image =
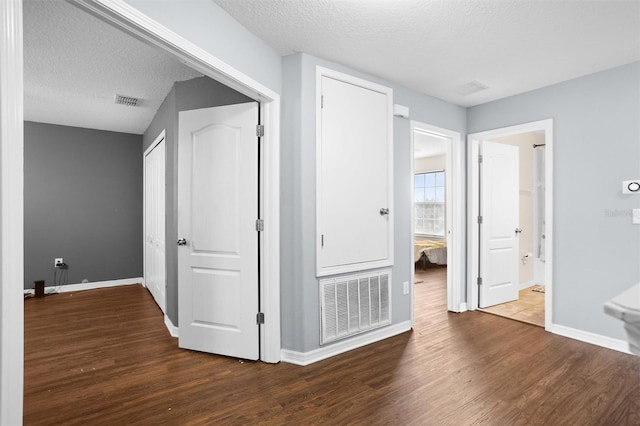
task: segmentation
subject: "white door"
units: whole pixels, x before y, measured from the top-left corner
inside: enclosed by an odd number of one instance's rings
[[[145,284],[164,314],[166,311],[166,287],[165,248],[165,143],[163,138],[150,152],[145,153],[144,164],[145,174],[144,178],[145,186],[144,207],[145,215],[144,219],[145,237]]]
[[[347,271],[347,265],[357,265],[355,269],[362,270],[366,262],[378,267],[391,262],[392,220],[389,213],[392,206],[391,193],[391,156],[389,94],[323,76],[321,82],[322,99],[321,116],[321,147],[319,151],[320,184],[319,205],[319,234],[318,273],[324,275],[324,269],[332,273]]]
[[[479,307],[482,308],[518,299],[518,276],[519,194],[519,147],[485,141],[482,141],[482,160],[480,176],[480,210],[482,218],[480,229],[480,275],[482,279],[479,294]]]
[[[179,347],[253,360],[259,358],[259,327],[256,320],[258,309],[258,235],[256,229],[258,214],[258,138],[255,133],[258,122],[258,103],[253,102],[242,104],[179,112],[178,217],[178,233],[182,246],[178,248]]]

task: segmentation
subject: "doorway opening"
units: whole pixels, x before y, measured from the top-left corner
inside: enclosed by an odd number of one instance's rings
[[[466,311],[466,304],[461,299],[463,238],[464,232],[464,224],[461,209],[462,179],[461,175],[462,165],[459,133],[422,123],[411,121],[412,139],[411,161],[412,167],[412,201],[411,210],[412,273],[411,293],[413,299],[416,286],[430,287],[425,291],[432,292],[446,292],[447,310],[454,312]],[[414,306],[412,313],[412,322],[414,312],[426,308],[422,306]]]
[[[549,329],[551,322],[552,290],[552,195],[553,191],[552,156],[552,119],[469,135],[469,217],[468,298],[471,308]]]
[[[261,113],[265,126],[264,135],[263,162],[260,172],[263,177],[264,203],[261,214],[266,226],[260,236],[261,246],[266,249],[260,259],[263,290],[260,295],[264,316],[271,319],[261,326],[261,359],[268,362],[280,361],[279,262],[279,94],[264,86],[228,64],[171,31],[157,24],[124,2],[115,3],[97,0],[81,4],[83,8],[106,22],[155,46],[159,47],[173,57],[208,76],[221,82],[261,102]],[[24,256],[23,213],[24,194],[23,175],[24,148],[23,143],[23,65],[22,2],[15,0],[1,3],[0,18],[6,30],[0,36],[3,53],[0,62],[3,77],[0,83],[0,120],[2,131],[2,171],[3,241],[11,242],[11,248],[2,251],[3,283],[18,283],[23,281]],[[3,396],[0,406],[2,423],[19,423],[22,418],[23,396],[23,365],[24,327],[23,290],[18,286],[5,285],[2,290],[1,315],[5,320],[0,356],[3,361],[0,373],[0,392]]]

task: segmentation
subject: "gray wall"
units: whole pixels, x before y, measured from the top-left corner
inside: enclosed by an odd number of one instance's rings
[[[315,217],[316,213],[315,190],[316,143],[315,138],[315,100],[316,64],[392,87],[394,91],[394,102],[408,106],[411,110],[411,119],[460,132],[466,134],[466,110],[397,85],[306,54],[297,54],[283,58],[282,122],[281,136],[281,269],[282,348],[305,352],[319,348],[319,312],[318,285],[315,273]],[[410,297],[402,294],[402,282],[411,280],[413,262],[410,256],[412,241],[410,217],[412,204],[411,183],[413,178],[410,173],[413,156],[411,149],[411,132],[409,120],[395,117],[394,122],[394,183],[395,239],[394,246],[395,260],[393,270],[392,296],[393,324],[410,320],[411,308]]]
[[[468,129],[470,133],[549,118],[554,119],[554,234],[553,319],[554,323],[618,339],[625,338],[622,322],[603,314],[603,303],[640,280],[640,226],[631,224],[630,209],[640,207],[640,195],[621,195],[621,181],[640,177],[640,62],[631,64],[468,109]]]
[[[248,30],[211,0],[124,0],[128,3],[146,15],[238,70],[276,92],[280,93],[281,81],[281,57],[277,52],[261,39]]]
[[[178,293],[177,246],[173,243],[178,239],[177,230],[177,224],[178,144],[178,115],[179,111],[234,104],[253,101],[251,99],[207,77],[201,77],[187,81],[176,83],[163,102],[143,136],[143,152],[152,144],[161,132],[165,129],[166,165],[166,262],[167,279],[166,281],[167,315],[174,325],[178,326]]]
[[[54,257],[63,257],[68,266],[68,284],[74,284],[86,279],[92,282],[141,277],[143,265],[142,229],[142,181],[141,136],[137,135],[31,122],[24,122],[24,257],[25,277],[24,288],[33,288],[34,280],[45,280],[47,286],[53,285]]]

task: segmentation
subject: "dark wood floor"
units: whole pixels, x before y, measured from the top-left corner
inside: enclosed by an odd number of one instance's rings
[[[537,424],[566,425],[640,425],[640,358],[549,334],[541,328],[491,315],[474,312],[455,314],[446,312],[446,288],[441,279],[431,279],[415,285],[415,330],[306,367],[282,363],[275,365],[233,359],[177,349],[176,341],[167,334],[161,314],[146,290],[138,285],[56,295],[25,301],[25,392],[24,421],[26,425],[136,425],[289,424],[299,425],[334,424],[400,425]]]

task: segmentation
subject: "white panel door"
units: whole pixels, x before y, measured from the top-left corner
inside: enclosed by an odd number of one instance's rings
[[[318,271],[321,276],[326,268],[331,273],[349,271],[348,265],[355,265],[351,270],[365,269],[367,263],[382,266],[380,262],[391,261],[391,245],[392,219],[389,213],[391,207],[391,155],[389,94],[323,76],[321,82],[322,105],[321,110],[321,131],[319,171],[319,210],[318,224],[319,238]]]
[[[258,122],[258,104],[253,102],[242,104],[179,112],[178,234],[186,242],[178,251],[179,309],[179,347],[253,360],[259,358],[259,327],[256,321],[258,310],[258,235],[256,229],[258,214],[258,139],[256,135],[256,126]]]
[[[480,245],[480,273],[482,280],[480,287],[479,307],[482,308],[518,299],[519,282],[518,277],[519,246],[518,242],[519,206],[519,147],[483,141],[482,146],[482,155],[483,159],[481,167],[480,210],[482,218]]]
[[[166,288],[165,245],[165,143],[164,139],[145,155],[145,207],[145,269],[144,273],[146,286],[163,312],[166,313]]]

